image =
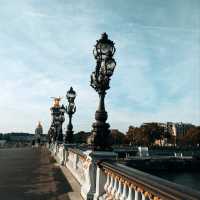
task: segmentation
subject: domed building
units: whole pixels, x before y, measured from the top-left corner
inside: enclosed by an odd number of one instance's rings
[[[38,124],[35,130],[35,139],[37,143],[40,143],[42,135],[43,135],[43,128],[40,121],[39,123],[38,121]]]

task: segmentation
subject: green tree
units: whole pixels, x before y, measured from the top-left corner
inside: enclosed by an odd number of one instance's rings
[[[199,145],[200,143],[200,126],[196,126],[198,127],[193,127],[188,130],[185,136],[184,136],[180,138],[179,139],[180,144],[183,145],[191,145],[189,146],[195,145]]]
[[[140,146],[142,145],[143,146],[147,146],[149,143],[149,138],[147,133],[140,127],[136,127],[130,126],[127,132],[126,139],[127,137],[126,142],[127,140],[129,144]]]
[[[111,134],[114,146],[115,145],[124,144],[125,140],[125,135],[123,133],[116,129],[112,129],[114,130],[111,130]]]
[[[164,137],[164,127],[157,123],[151,122],[153,123],[148,123],[141,126],[142,129],[148,137],[148,141],[150,145],[154,144],[156,140],[162,140]]]

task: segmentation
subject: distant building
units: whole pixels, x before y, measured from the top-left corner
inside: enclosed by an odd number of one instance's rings
[[[8,133],[7,136],[7,140],[15,142],[28,142],[33,141],[31,140],[35,137],[34,136],[33,134],[25,133]]]
[[[194,127],[194,125],[193,124],[185,123],[180,122],[180,123],[167,122],[167,130],[169,131],[171,135],[177,138],[180,137],[184,136],[190,128]]]
[[[146,122],[142,124],[141,127],[154,125],[155,124],[158,126],[162,127],[166,127],[166,124],[165,123],[157,122]]]
[[[38,121],[38,124],[35,130],[35,138],[36,140],[40,139],[42,134],[43,134],[43,128],[40,121],[39,123]]]
[[[94,139],[94,135],[92,133],[87,137],[86,142],[86,143],[91,145],[92,144]]]
[[[156,125],[163,128],[163,138],[160,140],[156,140],[155,143],[156,144],[161,146],[166,145],[172,144],[176,144],[176,140],[179,138],[184,136],[190,128],[194,127],[194,125],[193,124],[178,122],[180,123],[170,122],[165,123],[155,122],[150,122],[146,123],[143,123],[141,126],[141,128],[147,126]]]
[[[35,135],[34,140],[35,138],[36,142],[40,143],[41,142],[46,142],[47,140],[47,136],[43,134],[43,128],[41,122],[38,122],[38,124],[35,130]]]

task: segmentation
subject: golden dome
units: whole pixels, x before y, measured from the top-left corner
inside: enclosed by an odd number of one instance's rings
[[[39,120],[37,127],[38,128],[42,128],[41,122]]]

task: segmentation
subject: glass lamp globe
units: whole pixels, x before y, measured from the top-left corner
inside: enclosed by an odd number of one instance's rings
[[[111,56],[113,55],[115,51],[114,44],[111,40],[108,39],[108,35],[105,33],[103,33],[101,39],[97,41],[97,43],[95,47],[95,49],[93,53],[97,55],[99,54],[103,56],[104,55],[108,56],[111,55]]]
[[[76,97],[76,93],[71,86],[70,89],[67,93],[66,96],[69,101],[74,101],[74,100]]]
[[[107,75],[110,76],[112,75],[116,65],[116,63],[114,59],[109,59],[107,60],[106,60],[105,64]]]

